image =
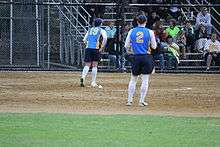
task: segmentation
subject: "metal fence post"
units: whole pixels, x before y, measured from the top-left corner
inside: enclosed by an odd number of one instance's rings
[[[63,17],[60,10],[59,9],[59,14],[60,28],[60,61],[63,65],[64,61],[63,48],[63,39],[64,41],[63,36]]]
[[[72,40],[73,36],[72,35],[72,29],[73,29],[70,23],[70,35],[69,33],[70,37],[70,64],[73,65],[74,63],[74,48]],[[71,6],[70,10],[72,14],[73,12],[73,8]],[[74,21],[72,16],[70,17],[72,22]]]
[[[36,35],[37,39],[37,66],[41,65],[40,64],[39,60],[40,54],[39,56],[40,52],[40,50],[39,39],[40,41],[39,36],[39,19],[38,21],[39,17],[38,14],[39,16],[38,11],[38,4],[35,5],[36,13],[36,33],[37,37]],[[35,0],[36,3],[38,3],[38,0]]]
[[[10,63],[12,66],[13,62],[13,4],[11,2],[10,6]],[[12,2],[14,1],[12,0],[9,1]]]
[[[47,51],[48,49],[47,56],[48,62],[47,63],[47,67],[49,70],[50,66],[50,5],[48,5],[47,8],[48,17],[47,15],[48,19],[47,17],[48,23],[47,21],[48,25],[48,30],[47,34],[48,46]],[[48,0],[48,4],[49,3],[49,0]]]

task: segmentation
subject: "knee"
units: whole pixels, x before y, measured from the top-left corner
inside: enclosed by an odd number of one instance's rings
[[[95,68],[96,67],[97,69],[98,63],[94,62],[96,63],[92,63],[92,67]]]
[[[212,58],[212,55],[210,54],[209,53],[208,58]]]
[[[135,84],[137,83],[137,77],[136,76],[132,76],[130,80],[130,83]]]

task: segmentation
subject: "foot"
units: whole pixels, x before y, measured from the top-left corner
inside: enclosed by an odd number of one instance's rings
[[[140,102],[139,105],[139,106],[144,107],[144,106],[148,106],[148,103],[144,102]]]
[[[127,102],[126,106],[132,106],[132,102]]]
[[[84,83],[84,79],[82,77],[80,80],[80,85],[81,87],[85,87]]]
[[[93,82],[91,84],[92,87],[98,87],[99,85],[97,83]]]

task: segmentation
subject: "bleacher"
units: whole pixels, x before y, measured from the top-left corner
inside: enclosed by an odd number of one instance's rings
[[[206,63],[204,59],[203,53],[186,53],[187,58],[185,59],[181,59],[179,64],[178,69],[174,70],[166,70],[162,71],[162,72],[175,73],[220,73],[220,67],[219,65],[215,65],[211,66],[211,70],[210,71],[206,71]],[[115,68],[115,67],[112,63],[111,64],[109,59],[101,59],[101,63],[100,66],[101,70],[105,71],[106,70],[117,71]],[[116,17],[117,13],[116,14],[115,9],[111,9],[111,11],[107,10],[102,16],[103,16],[104,21],[113,21],[113,22],[117,21]],[[130,22],[133,21],[134,14],[138,11],[139,11],[138,7],[133,7],[131,8],[125,10],[128,10],[124,13],[125,15],[125,20],[126,22]],[[157,59],[155,62],[157,72],[161,72],[160,70],[159,67],[159,62]],[[130,68],[129,64],[127,61],[125,66],[127,69],[128,71]],[[195,17],[197,13],[195,11],[194,13]],[[168,25],[168,23],[165,23],[165,25]]]

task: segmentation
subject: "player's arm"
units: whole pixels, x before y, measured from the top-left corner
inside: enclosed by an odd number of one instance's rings
[[[101,29],[101,34],[103,39],[102,42],[100,50],[101,52],[103,50],[105,45],[106,45],[107,41],[107,34],[105,30]]]
[[[157,42],[156,41],[154,32],[151,30],[150,30],[149,34],[150,32],[150,41],[151,47],[152,49],[156,49],[157,47]]]
[[[89,31],[87,31],[87,32],[83,39],[83,41],[86,45],[88,36],[89,32],[88,34]]]

